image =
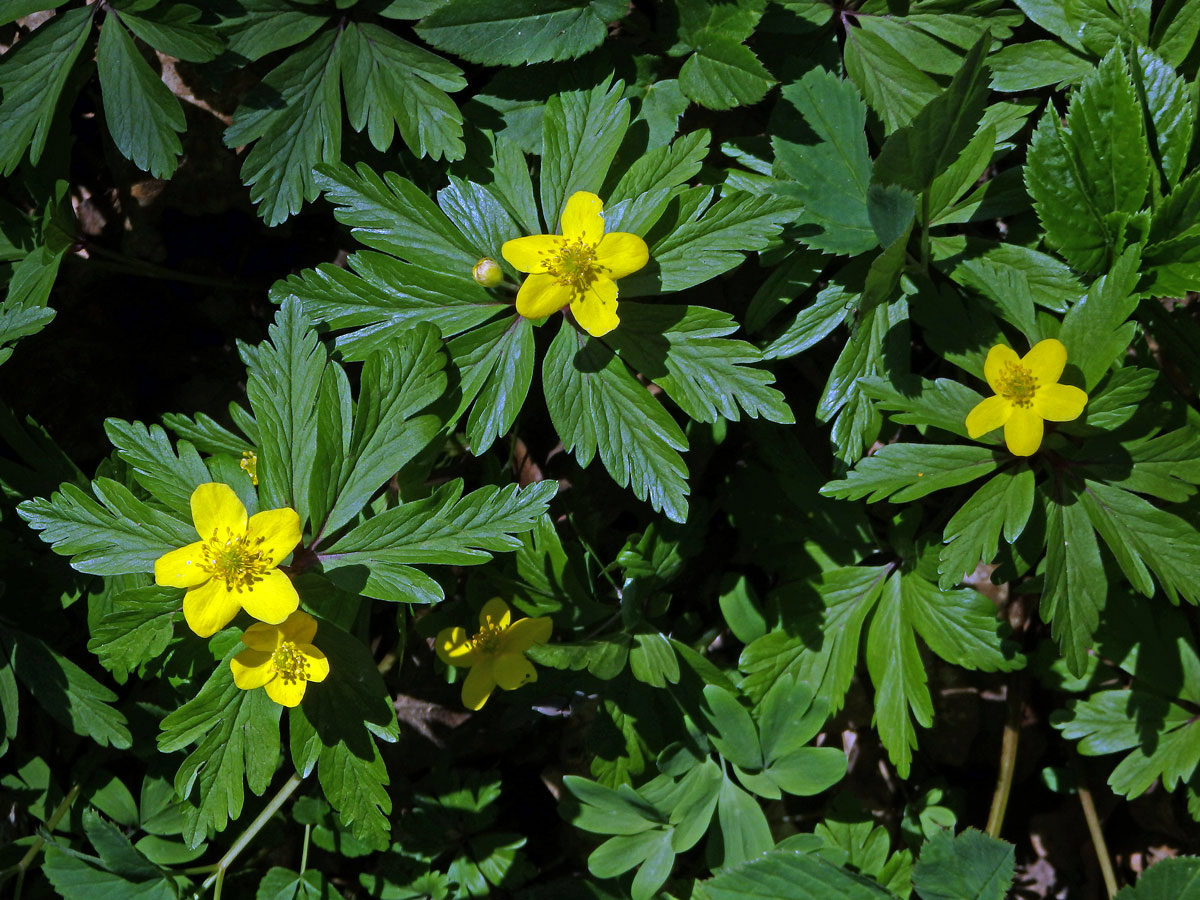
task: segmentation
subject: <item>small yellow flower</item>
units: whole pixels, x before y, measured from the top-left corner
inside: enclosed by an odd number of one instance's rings
[[[321,682],[329,675],[330,667],[325,654],[311,643],[317,631],[316,619],[297,609],[280,626],[257,623],[246,629],[240,640],[248,648],[229,660],[235,684],[244,691],[264,687],[271,700],[284,706],[295,707],[302,701],[308,682]]]
[[[254,486],[258,486],[257,465],[257,455],[252,451],[243,451],[242,458],[239,463],[240,468],[246,472],[250,477]]]
[[[301,523],[296,511],[286,508],[260,512],[249,518],[243,504],[229,485],[209,482],[194,489],[190,502],[194,525],[200,540],[165,554],[155,562],[155,580],[158,585],[187,588],[182,608],[189,627],[199,636],[208,637],[227,625],[243,607],[252,617],[278,625],[299,607],[299,597],[288,576],[276,568],[301,540]]]
[[[1089,398],[1081,388],[1058,383],[1067,361],[1067,349],[1056,338],[1039,341],[1023,358],[1006,345],[995,345],[989,352],[984,365],[985,378],[996,394],[977,404],[966,417],[966,429],[973,440],[1003,425],[1006,446],[1016,456],[1029,456],[1039,448],[1043,437],[1043,421],[1071,421],[1081,414]]]
[[[530,274],[518,291],[516,306],[518,313],[528,318],[541,318],[569,305],[576,320],[591,336],[599,337],[608,333],[620,323],[616,312],[618,291],[615,281],[645,267],[650,253],[642,237],[629,233],[619,232],[605,233],[601,199],[593,193],[578,190],[567,201],[561,220],[562,235],[535,235],[509,240],[501,248],[503,257],[518,270]]]
[[[496,261],[487,257],[483,257],[475,264],[472,270],[472,276],[475,282],[486,288],[493,287],[500,283],[503,278],[503,271]]]
[[[436,653],[445,663],[458,667],[471,667],[462,685],[461,697],[465,706],[473,710],[482,708],[497,685],[506,690],[513,690],[526,683],[536,681],[536,670],[523,654],[536,643],[545,642],[550,637],[552,624],[548,617],[511,619],[511,613],[507,604],[499,598],[494,598],[485,604],[479,615],[480,630],[470,637],[462,627],[441,629],[435,640]]]

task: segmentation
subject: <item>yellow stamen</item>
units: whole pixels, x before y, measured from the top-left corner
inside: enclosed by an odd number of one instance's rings
[[[215,530],[207,542],[205,558],[202,568],[214,578],[224,582],[227,591],[241,591],[259,581],[272,566],[268,556],[259,547],[265,541],[261,536],[252,542],[248,535],[235,535],[230,529],[226,529],[226,536],[223,541]]]
[[[550,258],[545,264],[547,272],[555,277],[560,285],[571,286],[575,292],[581,292],[592,282],[596,280],[599,267],[595,265],[596,245],[588,243],[582,239],[578,239],[572,243],[562,242],[556,255]]]
[[[486,653],[493,653],[499,650],[501,639],[505,629],[497,625],[485,625],[471,640],[474,649]]]
[[[274,651],[272,662],[276,675],[286,682],[307,682],[308,678],[308,661],[293,642],[285,641]]]
[[[1030,370],[1019,363],[1009,363],[1004,364],[999,375],[999,389],[998,393],[1019,407],[1028,408],[1032,405],[1032,400],[1038,386],[1037,380]]]
[[[246,472],[250,477],[253,485],[258,486],[257,467],[257,457],[255,453],[251,451],[242,451],[243,458],[239,463],[240,468]]]

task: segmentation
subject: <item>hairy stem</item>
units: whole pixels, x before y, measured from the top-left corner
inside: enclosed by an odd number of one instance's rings
[[[303,779],[297,774],[293,774],[255,819],[249,825],[216,865],[215,870],[204,882],[196,896],[217,885],[213,900],[220,900],[220,886],[223,882],[224,875],[236,859],[246,848],[262,828],[297,788]]]

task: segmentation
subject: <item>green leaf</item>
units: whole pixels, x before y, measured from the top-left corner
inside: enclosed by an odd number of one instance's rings
[[[652,829],[666,823],[663,814],[638,793],[626,785],[612,788],[579,776],[567,775],[562,780],[571,797],[564,797],[562,809],[563,817],[576,827],[595,833],[611,835],[635,835]]]
[[[984,399],[980,394],[958,381],[940,378],[934,381],[915,377],[897,378],[894,382],[885,377],[861,378],[857,386],[875,402],[875,407],[892,413],[889,417],[898,424],[932,426],[962,437],[967,437],[965,419],[970,410]],[[992,444],[1000,443],[998,437],[984,435],[979,441]]]
[[[0,169],[5,178],[13,173],[29,148],[30,163],[36,165],[42,156],[62,93],[77,59],[90,33],[95,7],[73,9],[55,16],[7,52],[0,70],[0,92],[4,96],[0,106],[0,133],[4,133],[4,145],[0,155]]]
[[[831,900],[890,900],[896,896],[868,878],[836,866],[817,856],[791,850],[771,850],[761,856],[725,870],[709,880],[697,883],[692,895],[693,900]]]
[[[133,745],[125,716],[112,706],[118,697],[74,663],[57,653],[38,638],[15,629],[5,628],[0,631],[0,650],[18,679],[32,695],[38,707],[72,732],[90,738],[101,747],[127,749]]]
[[[888,38],[895,38],[891,31],[902,26],[889,22],[882,17],[864,16],[855,19],[862,27],[847,29],[844,50],[844,61],[847,74],[871,106],[882,118],[889,132],[909,123],[924,106],[941,92],[940,85],[911,61],[918,58],[892,46]]]
[[[185,826],[183,835],[188,847],[195,847],[208,838],[210,831],[222,831],[229,820],[239,817],[244,803],[243,780],[257,796],[267,789],[275,772],[280,751],[279,722],[281,707],[260,690],[243,691],[234,684],[229,660],[244,647],[237,643],[219,663],[196,697],[165,717],[160,724],[159,750],[167,753],[197,742],[197,747],[181,764],[174,781],[176,792],[183,798],[194,797],[184,809]]]
[[[191,444],[184,441],[178,443],[178,456],[171,447],[169,439],[161,427],[155,425],[148,428],[140,422],[129,423],[115,418],[105,419],[105,432],[117,450],[118,456],[129,464],[137,481],[156,498],[186,519],[191,519],[190,498],[196,487],[213,480],[207,468]]]
[[[419,321],[436,325],[443,336],[448,337],[479,325],[510,306],[493,300],[469,276],[470,268],[436,273],[375,252],[359,252],[349,257],[349,270],[327,263],[274,285],[272,299],[281,303],[294,296],[308,318],[337,329],[350,328],[333,342],[346,361],[360,361],[398,341]]]
[[[1196,113],[1187,82],[1151,51],[1140,46],[1137,50],[1135,71],[1148,114],[1152,145],[1157,152],[1156,156],[1164,183],[1170,190],[1182,179],[1193,138],[1196,121]]]
[[[477,329],[448,343],[448,349],[462,375],[460,410],[473,403],[466,425],[467,436],[472,453],[480,456],[509,431],[522,407],[532,381],[535,353],[533,328],[530,320],[518,315]]]
[[[730,190],[705,211],[703,216],[684,221],[650,247],[651,262],[644,270],[623,280],[620,285],[622,296],[629,297],[680,291],[713,278],[739,265],[744,259],[744,253],[765,249],[785,224],[795,217],[799,205],[791,199]]]
[[[244,438],[225,428],[209,416],[199,411],[193,419],[181,414],[167,413],[162,416],[163,424],[177,436],[185,440],[201,452],[213,454],[224,453],[239,456],[245,451],[254,450],[253,445]]]
[[[788,425],[795,420],[781,393],[770,387],[774,377],[766,370],[749,368],[747,364],[760,361],[760,353],[749,343],[726,339],[738,326],[728,314],[700,307],[678,308],[627,303],[620,306],[622,324],[605,339],[634,368],[660,386],[692,420],[714,422],[720,417],[737,422],[743,409],[750,418],[763,418]]]
[[[1104,540],[1133,587],[1147,596],[1152,596],[1155,588],[1148,572],[1153,571],[1171,602],[1178,603],[1181,597],[1193,604],[1200,603],[1200,533],[1185,520],[1156,507],[1141,497],[1120,489],[1089,480],[1079,498],[1092,525]]]
[[[991,242],[972,238],[965,242],[962,253],[948,259],[939,265],[954,264],[949,270],[950,277],[960,284],[978,291],[1002,308],[1004,301],[995,283],[999,280],[1012,279],[1027,287],[1034,304],[1063,313],[1085,293],[1085,288],[1066,265],[1049,255],[1016,244]]]
[[[951,517],[944,530],[944,543],[939,556],[939,586],[944,590],[949,589],[975,571],[978,563],[990,564],[995,560],[1001,531],[1010,545],[1021,535],[1032,511],[1035,497],[1035,480],[1032,468],[1023,467],[1018,470],[1001,472],[985,484]]]
[[[298,44],[310,37],[331,18],[329,12],[309,5],[293,4],[283,0],[239,0],[242,15],[222,19],[222,29],[228,36],[228,48],[230,53],[247,61],[258,60],[272,52]]]
[[[797,223],[818,227],[817,234],[802,234],[801,241],[819,250],[854,255],[872,249],[879,243],[867,214],[867,189],[871,179],[872,164],[867,147],[865,128],[866,108],[853,83],[821,68],[813,68],[798,81],[781,89],[781,104],[775,115],[781,120],[781,131],[771,139],[778,167],[795,182],[782,188],[804,204]],[[782,123],[793,121],[798,114],[811,131],[794,136]]]
[[[623,0],[509,0],[502,4],[481,0],[449,0],[415,26],[421,38],[437,48],[476,63],[488,65],[513,65],[574,58],[582,55],[600,44],[607,34],[607,25],[622,18],[628,10]]]
[[[337,161],[340,155],[342,116],[339,89],[341,45],[337,29],[323,33],[267,74],[236,110],[232,126],[225,132],[224,141],[229,148],[256,142],[242,166],[242,180],[251,188],[250,199],[259,205],[259,214],[269,226],[278,225],[318,195],[318,187],[313,175],[316,163]]]
[[[629,660],[631,673],[637,680],[655,687],[664,687],[669,682],[673,684],[679,681],[679,664],[675,652],[667,638],[659,632],[637,632],[633,638],[633,644],[629,651]]]
[[[721,784],[717,807],[717,818],[720,826],[721,848],[714,852],[721,867],[735,866],[767,852],[774,844],[769,825],[760,805],[754,797],[739,787],[726,775]]]
[[[372,146],[383,152],[390,146],[396,127],[410,151],[417,156],[451,161],[461,159],[465,153],[461,113],[446,93],[460,90],[467,85],[462,72],[457,66],[373,24],[353,23],[344,30],[341,63],[348,116],[352,127],[360,132],[366,127]]]
[[[845,479],[828,483],[821,490],[822,495],[854,500],[870,495],[867,502],[873,503],[891,496],[893,502],[907,502],[937,490],[970,482],[995,470],[1002,460],[990,448],[970,445],[890,444],[861,460]]]
[[[1054,500],[1046,503],[1047,530],[1046,539],[1045,580],[1041,602],[1041,618],[1052,625],[1052,637],[1058,642],[1069,670],[1075,676],[1082,675],[1087,665],[1091,639],[1098,625],[1100,614],[1105,605],[1107,586],[1106,581],[1095,576],[1103,570],[1096,538],[1084,502],[1061,502]]]
[[[585,468],[598,452],[605,467],[620,486],[629,486],[640,499],[648,499],[655,510],[663,510],[672,521],[683,522],[687,516],[687,469],[678,451],[687,449],[687,440],[677,424],[602,342],[586,337],[565,319],[543,362],[543,385],[550,417],[565,449]]]
[[[685,96],[709,109],[722,110],[741,105],[750,105],[761,101],[775,81],[754,52],[737,38],[716,30],[702,32],[698,37],[696,51],[685,61],[679,73],[679,87]]]
[[[448,385],[441,339],[435,328],[421,324],[407,332],[400,341],[368,357],[360,375],[360,395],[349,431],[349,444],[342,457],[331,459],[333,478],[323,471],[314,471],[313,490],[319,481],[328,479],[326,497],[320,507],[314,499],[314,544],[321,535],[331,534],[354,518],[376,492],[399,470],[428,446],[442,427],[442,418],[434,414],[416,415],[440,398]],[[322,423],[318,421],[318,439],[323,434]],[[333,437],[338,444],[343,436],[340,432]]]
[[[285,868],[274,866],[267,871],[259,883],[254,900],[330,900],[341,896],[318,870],[310,869],[301,874]]]
[[[199,8],[183,3],[141,9],[135,13],[127,7],[118,11],[122,23],[138,38],[167,55],[190,62],[198,63],[209,62],[218,56],[224,48],[223,42],[212,27],[196,23],[202,14]]]
[[[471,291],[480,299],[487,296],[471,278],[471,270],[478,259],[478,253],[429,197],[411,182],[391,172],[381,177],[361,162],[354,171],[340,162],[318,167],[316,180],[330,203],[334,205],[336,220],[351,227],[352,236],[369,247],[386,252],[421,267],[448,275],[457,275],[464,291]]]
[[[66,484],[49,498],[25,501],[18,508],[18,512],[58,554],[72,557],[71,567],[88,574],[109,575],[151,571],[155,560],[168,551],[196,541],[194,527],[137,500],[123,485],[106,478],[99,478],[91,484],[92,491],[99,502],[74,485]]]
[[[764,359],[779,359],[794,356],[813,346],[834,331],[853,311],[861,297],[860,293],[847,290],[844,286],[831,279],[830,284],[817,293],[812,303],[796,313],[781,335],[769,344],[762,352]]]
[[[264,509],[291,508],[298,512],[302,521],[309,520],[309,487],[316,454],[318,389],[327,361],[325,352],[296,302],[285,301],[273,324],[268,328],[269,338],[247,360],[247,394],[260,430],[258,471],[260,495]]]
[[[92,858],[50,845],[46,850],[45,858],[42,870],[59,896],[65,900],[160,900],[179,896],[174,882],[161,877],[137,881],[129,880],[88,862]]]
[[[979,123],[987,96],[987,87],[984,78],[984,58],[991,42],[991,33],[985,31],[966,56],[947,89],[923,107],[910,123],[894,131],[884,143],[875,161],[871,179],[874,184],[896,184],[918,195],[928,190],[935,178],[950,167],[968,145]]]
[[[540,178],[540,200],[543,219],[552,232],[557,230],[560,216],[569,197],[577,191],[599,192],[628,127],[630,114],[629,101],[623,97],[624,87],[622,82],[610,85],[607,80],[591,90],[556,94],[547,101],[543,129],[542,168]]]
[[[744,769],[759,770],[764,764],[757,731],[748,711],[744,708],[734,695],[718,686],[708,685],[703,690],[704,704],[702,711],[713,730],[711,741],[723,758]]]
[[[995,606],[987,597],[974,590],[942,590],[913,571],[904,575],[902,581],[904,616],[933,652],[948,662],[969,670],[992,671],[1010,671],[1024,667],[1025,659],[1018,651],[1018,645],[1009,640],[1009,627],[998,619]]]
[[[111,610],[92,626],[88,649],[95,653],[106,669],[120,673],[131,671],[142,664],[159,656],[166,648],[173,634],[175,614],[181,609],[178,589],[150,586],[121,591],[114,596]]]
[[[1092,273],[1106,268],[1124,245],[1124,223],[1143,206],[1151,172],[1151,162],[1144,132],[1142,111],[1134,90],[1131,73],[1116,49],[1108,54],[1092,76],[1088,77],[1071,99],[1064,128],[1054,108],[1047,109],[1031,141],[1025,172],[1026,184],[1049,241],[1076,270]]]
[[[326,572],[337,572],[332,579],[345,589],[383,600],[410,602],[433,602],[442,598],[440,587],[410,566],[416,564],[472,565],[487,561],[496,552],[518,549],[522,542],[516,535],[532,529],[558,488],[555,481],[542,481],[519,491],[516,486],[482,488],[464,496],[461,479],[441,487],[426,499],[404,503],[362,522],[318,556]],[[412,594],[414,586],[425,588],[420,593]]]
[[[866,661],[875,691],[874,723],[891,760],[902,778],[907,778],[917,740],[913,719],[927,729],[933,722],[933,707],[926,680],[926,675],[911,623],[904,613],[903,578],[896,576],[885,581],[868,631],[866,643]]]
[[[101,28],[96,57],[106,120],[110,134],[119,151],[136,165],[156,178],[169,178],[174,172],[183,147],[178,135],[186,129],[186,119],[178,100],[144,59],[115,13],[108,12]]]
[[[502,248],[505,241],[521,236],[520,227],[508,211],[503,202],[490,187],[463,180],[451,175],[449,186],[440,190],[437,195],[438,205],[458,229],[471,243],[479,256],[490,258],[507,270],[512,271],[503,257]]]
[[[1109,271],[1092,283],[1085,298],[1074,305],[1064,318],[1058,339],[1066,346],[1070,362],[1083,372],[1085,390],[1092,390],[1117,358],[1123,355],[1133,337],[1135,325],[1125,322],[1136,308],[1138,301],[1136,290],[1138,279],[1139,255],[1137,247],[1132,247],[1117,259]]]
[[[1159,860],[1142,873],[1136,885],[1125,886],[1117,894],[1115,900],[1197,900],[1200,896],[1200,860],[1195,857],[1180,857]]]
[[[744,649],[739,660],[739,667],[745,674],[741,687],[751,698],[760,701],[781,677],[789,676],[797,682],[811,685],[815,696],[826,701],[832,714],[840,710],[854,674],[863,623],[877,602],[890,567],[852,566],[832,569],[821,574],[814,585],[791,588],[779,598],[794,611],[786,630],[775,630],[752,642]]]
[[[991,87],[997,91],[1010,92],[1023,92],[1043,87],[1077,84],[1093,71],[1094,65],[1086,57],[1057,42],[1048,40],[1036,40],[1008,45],[989,56],[987,61],[992,73]]]
[[[972,829],[966,829],[956,837],[949,831],[938,832],[922,846],[920,858],[913,872],[913,886],[923,900],[1004,900],[1012,884],[1014,876],[1014,846]]]
[[[630,230],[629,226],[620,224],[613,216],[613,207],[625,201],[635,200],[646,194],[672,190],[686,183],[699,172],[708,153],[711,136],[707,129],[700,129],[683,135],[669,144],[655,145],[652,141],[647,152],[626,169],[606,199],[606,228],[611,231]]]

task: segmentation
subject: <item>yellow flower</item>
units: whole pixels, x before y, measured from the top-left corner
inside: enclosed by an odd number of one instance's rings
[[[200,637],[209,637],[230,622],[243,607],[254,618],[273,624],[281,623],[299,607],[299,597],[288,576],[276,568],[301,540],[301,523],[297,513],[289,508],[260,512],[248,519],[245,507],[230,486],[218,482],[197,486],[190,499],[193,521],[200,540],[165,554],[155,562],[155,580],[158,585],[188,588],[182,607],[189,627]]]
[[[1088,399],[1087,394],[1079,388],[1058,383],[1067,361],[1067,349],[1056,338],[1039,341],[1023,358],[1006,345],[997,345],[991,348],[984,364],[985,379],[996,394],[977,404],[966,417],[966,429],[973,440],[1003,425],[1006,446],[1016,456],[1029,456],[1039,448],[1043,437],[1043,421],[1071,421],[1081,414]]]
[[[240,468],[248,474],[252,481],[253,485],[258,486],[257,465],[257,455],[252,451],[243,451],[242,458],[239,463]]]
[[[297,609],[280,626],[257,623],[246,629],[241,639],[248,648],[229,660],[235,684],[244,691],[264,687],[270,699],[284,706],[295,707],[302,701],[308,682],[321,682],[327,677],[330,667],[326,656],[311,643],[317,631],[316,619]]]
[[[576,320],[591,336],[600,337],[615,328],[620,322],[616,312],[618,291],[615,281],[644,267],[649,259],[649,251],[643,239],[631,233],[615,232],[606,234],[600,198],[592,193],[578,190],[567,201],[561,220],[562,235],[535,235],[509,240],[501,248],[503,257],[518,270],[530,274],[521,286],[516,299],[517,312],[528,318],[541,318],[569,305]]]
[[[510,608],[502,599],[494,598],[485,604],[479,615],[480,630],[470,637],[462,627],[441,629],[435,640],[436,653],[445,663],[458,667],[471,667],[462,685],[462,703],[473,711],[482,708],[497,685],[506,690],[512,690],[537,679],[536,670],[523,654],[536,643],[545,642],[550,636],[552,624],[548,617],[522,618],[512,622]]]

